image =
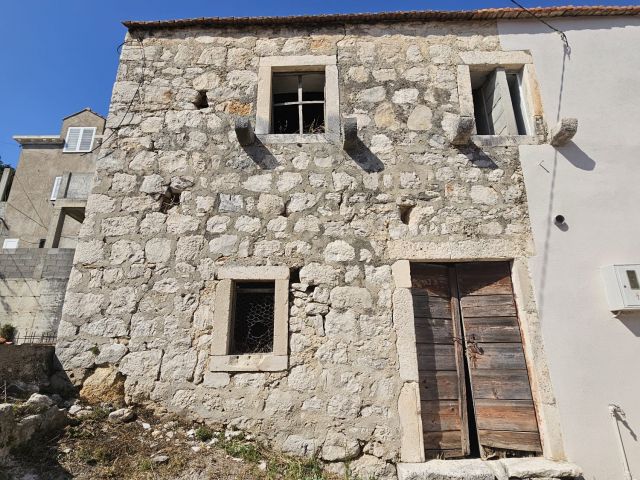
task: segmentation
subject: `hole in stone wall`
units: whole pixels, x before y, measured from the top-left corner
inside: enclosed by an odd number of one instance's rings
[[[400,206],[399,208],[399,212],[400,218],[403,224],[408,225],[410,220],[410,215],[413,209],[413,206]]]
[[[170,187],[163,196],[161,201],[160,212],[166,214],[172,208],[180,204],[180,192],[174,191]]]
[[[300,267],[290,268],[290,283],[300,283]]]
[[[206,91],[202,90],[204,91],[199,91],[197,92],[197,96],[193,103],[196,108],[201,109],[208,108],[209,106]]]

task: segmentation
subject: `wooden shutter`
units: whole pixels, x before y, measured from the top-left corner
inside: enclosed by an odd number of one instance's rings
[[[82,152],[86,152],[90,151],[93,143],[94,134],[96,129],[91,127],[82,128],[82,130],[78,150]]]
[[[64,147],[64,152],[86,152],[90,151],[92,146],[95,132],[95,127],[69,127]]]
[[[485,109],[493,128],[492,135],[518,135],[518,130],[516,121],[505,70],[500,67],[491,73],[481,89]]]
[[[80,138],[82,132],[82,128],[76,127],[70,127],[67,132],[67,136],[64,147],[64,151],[69,152],[73,152],[77,151]]]
[[[479,262],[456,265],[465,342],[477,431],[482,457],[492,456],[494,450],[503,451],[541,452],[541,445],[524,354],[511,281],[509,264],[505,262]]]
[[[451,306],[453,302],[451,288],[455,288],[455,278],[451,278],[451,271],[447,266],[428,264],[412,264],[412,292],[414,308],[423,431],[426,458],[447,457],[460,457],[469,454],[468,429],[462,346],[460,340],[458,309]]]

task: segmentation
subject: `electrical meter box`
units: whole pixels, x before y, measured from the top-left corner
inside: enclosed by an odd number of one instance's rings
[[[640,264],[625,264],[623,265],[612,265],[600,268],[605,284],[605,288],[611,312],[636,311],[640,311]]]

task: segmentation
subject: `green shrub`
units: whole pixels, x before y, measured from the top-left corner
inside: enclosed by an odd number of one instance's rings
[[[8,323],[1,326],[0,327],[0,337],[2,337],[9,341],[13,341],[16,333],[16,327],[15,327],[11,324]]]
[[[196,439],[200,441],[205,442],[211,440],[213,437],[213,433],[211,429],[210,429],[206,426],[201,426],[196,429],[194,434]]]

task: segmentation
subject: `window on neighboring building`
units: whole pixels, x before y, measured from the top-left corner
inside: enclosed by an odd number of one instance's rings
[[[20,239],[14,239],[8,238],[3,240],[3,249],[14,249],[18,248],[19,240]]]
[[[60,187],[63,177],[61,176],[56,176],[52,187],[52,191],[50,196],[50,200],[53,201],[57,199]]]
[[[65,152],[71,153],[76,152],[88,152],[92,150],[96,127],[69,127],[63,150]]]
[[[471,72],[472,93],[477,134],[482,135],[527,135],[528,131],[526,106],[522,92],[522,77],[520,72],[509,72],[501,67],[489,72]]]
[[[284,73],[273,73],[272,86],[273,98],[272,133],[281,134],[294,134],[325,133],[325,76],[323,72]]]
[[[275,282],[235,282],[233,311],[232,315],[233,326],[230,347],[230,354],[239,354],[268,353],[273,351]]]

